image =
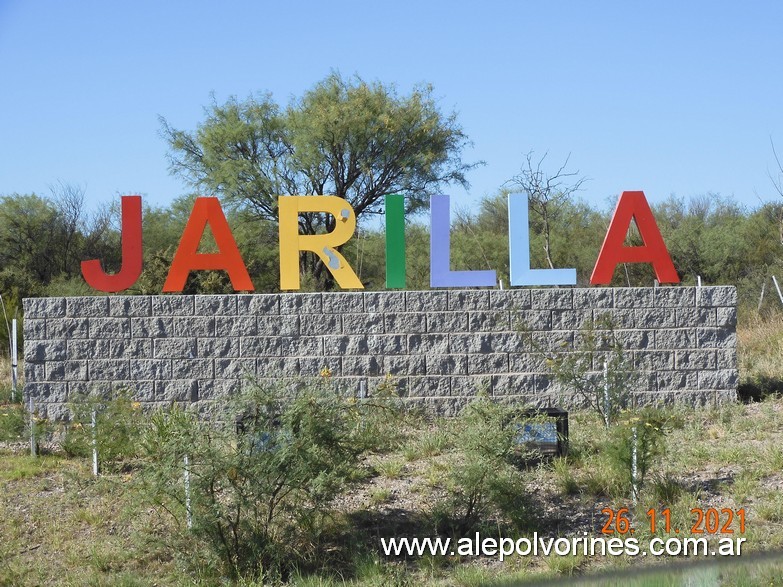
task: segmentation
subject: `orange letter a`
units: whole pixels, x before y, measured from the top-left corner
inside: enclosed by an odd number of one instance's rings
[[[189,274],[193,270],[223,270],[228,273],[233,287],[236,291],[254,291],[254,288],[218,199],[214,197],[197,197],[193,209],[186,225],[178,248],[173,259],[170,270],[163,288],[163,292],[179,292],[183,290]],[[209,224],[219,251],[218,253],[198,253],[198,248],[207,224]]]

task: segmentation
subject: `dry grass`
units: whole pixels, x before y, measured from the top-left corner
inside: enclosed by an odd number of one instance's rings
[[[761,378],[778,379],[783,378],[783,315],[776,314],[765,318],[753,315],[737,327],[739,369],[743,380],[753,380]]]

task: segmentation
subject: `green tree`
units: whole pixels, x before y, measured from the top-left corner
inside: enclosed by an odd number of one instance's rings
[[[222,105],[213,102],[207,109],[207,118],[193,133],[176,129],[161,118],[162,132],[170,147],[170,170],[199,191],[220,196],[230,205],[251,211],[262,219],[277,221],[277,197],[281,195],[335,195],[348,201],[359,218],[383,211],[383,195],[398,192],[407,195],[409,210],[419,209],[427,203],[429,196],[451,182],[467,186],[465,173],[475,165],[462,163],[461,151],[469,142],[453,114],[442,114],[428,86],[415,88],[409,95],[399,95],[394,86],[366,82],[357,76],[346,80],[337,73],[332,73],[286,107],[281,107],[267,93],[242,101],[232,98]],[[309,234],[332,230],[336,219],[324,214],[305,214],[300,219],[300,233]],[[311,256],[308,269],[319,275],[323,266]]]

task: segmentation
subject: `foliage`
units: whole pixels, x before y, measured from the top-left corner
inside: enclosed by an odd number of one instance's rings
[[[605,451],[614,469],[620,474],[625,483],[626,487],[632,487],[634,491],[638,491],[643,485],[656,460],[663,454],[667,422],[665,416],[659,411],[652,408],[645,408],[634,412],[627,413],[623,419],[611,428]],[[634,445],[636,449],[636,471],[634,475]]]
[[[0,441],[16,441],[24,438],[24,434],[27,424],[26,412],[24,408],[21,404],[2,403],[0,406]]]
[[[594,321],[588,321],[580,331],[572,352],[550,353],[539,347],[539,352],[547,354],[547,364],[558,381],[581,396],[602,418],[607,428],[615,421],[623,409],[627,407],[637,376],[633,368],[632,355],[626,352],[616,335],[614,324],[609,316],[603,315]]]
[[[163,133],[171,149],[170,159],[172,171],[195,187],[224,196],[231,203],[250,206],[262,217],[275,221],[278,195],[332,194],[348,200],[358,215],[380,211],[381,197],[388,193],[400,192],[409,196],[412,208],[423,206],[429,194],[444,182],[465,183],[464,172],[471,168],[460,161],[460,153],[467,140],[453,115],[445,116],[438,110],[430,87],[415,88],[411,95],[400,97],[393,86],[367,82],[357,77],[347,80],[333,72],[283,109],[267,93],[242,101],[232,98],[222,106],[214,103],[209,107],[207,120],[193,133],[177,130],[162,119]],[[310,234],[317,227],[310,223],[302,227]]]
[[[92,455],[94,438],[101,470],[114,471],[127,465],[129,460],[139,456],[139,445],[145,424],[145,420],[139,403],[132,400],[131,393],[128,389],[115,390],[109,398],[99,394],[94,394],[77,397],[70,402],[72,417],[68,425],[61,445],[66,455],[85,458]],[[91,423],[95,412],[95,428]]]
[[[329,380],[313,383],[299,382],[291,386],[253,387],[234,399],[224,424],[218,427],[177,411],[156,414],[142,444],[150,461],[147,474],[147,489],[150,495],[183,526],[187,515],[182,480],[184,459],[187,455],[191,487],[192,536],[197,550],[205,548],[220,562],[223,572],[235,578],[285,578],[299,565],[314,564],[318,561],[319,538],[330,513],[330,503],[356,475],[360,455],[377,447],[380,440],[378,429],[370,429],[372,424],[384,421],[374,413],[389,407],[377,402],[361,402],[340,393]]]
[[[457,461],[448,472],[446,481],[447,499],[435,505],[434,516],[441,531],[448,531],[463,535],[494,519],[515,529],[526,528],[530,522],[529,506],[525,496],[524,479],[522,473],[515,465],[519,458],[518,445],[514,442],[521,419],[512,408],[500,405],[480,397],[465,408],[454,424],[455,445],[458,451]]]

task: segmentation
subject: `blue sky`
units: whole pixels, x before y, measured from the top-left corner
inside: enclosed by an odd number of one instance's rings
[[[141,193],[149,204],[166,205],[188,188],[169,174],[157,116],[163,116],[176,128],[195,129],[213,91],[218,101],[268,90],[283,104],[334,70],[396,85],[403,94],[420,82],[432,83],[444,112],[454,111],[474,144],[464,158],[488,163],[470,174],[471,190],[448,189],[457,205],[468,206],[496,190],[519,170],[525,152],[548,153],[552,169],[570,154],[571,168],[591,178],[579,195],[593,204],[608,207],[621,191],[643,189],[652,202],[673,194],[687,197],[714,191],[751,206],[775,197],[768,174],[775,169],[770,136],[783,154],[783,3],[779,2],[518,2],[402,1],[256,2],[109,2],[0,0],[0,193],[46,193],[57,181],[84,186],[90,205],[117,200],[119,194]]]

